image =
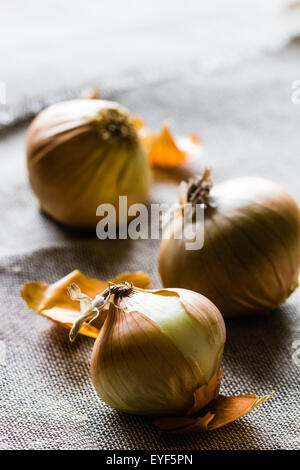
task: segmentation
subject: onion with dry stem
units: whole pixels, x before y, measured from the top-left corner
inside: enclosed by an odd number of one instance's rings
[[[130,413],[146,415],[184,415],[194,407],[194,395],[204,384],[213,384],[201,405],[201,409],[216,397],[217,382],[225,339],[225,330],[222,317],[218,310],[210,301],[199,294],[185,290],[176,290],[148,291],[124,285],[110,288],[115,294],[106,320],[94,346],[91,364],[92,379],[97,392],[104,401],[114,408]]]
[[[174,221],[170,227],[171,238],[162,240],[159,255],[159,271],[164,287],[175,286],[200,292],[215,303],[224,316],[228,317],[248,314],[272,309],[282,303],[297,288],[300,263],[300,215],[299,208],[291,196],[279,185],[271,181],[253,177],[232,179],[212,187],[209,169],[202,176],[193,178],[181,186],[181,203],[204,204],[204,233],[205,239],[203,248],[198,250],[185,250],[186,240],[175,235],[182,230],[183,216],[180,208]],[[195,219],[190,222],[194,231]]]
[[[148,196],[151,180],[150,168],[143,144],[138,135],[133,117],[117,103],[98,99],[77,99],[55,104],[47,108],[36,117],[29,128],[27,143],[27,160],[30,183],[40,203],[42,210],[58,221],[71,226],[94,229],[99,219],[96,215],[96,208],[103,203],[114,205],[118,216],[119,195],[128,196],[128,205],[144,202]],[[125,217],[120,223],[128,221],[125,213]]]
[[[75,271],[52,285],[36,282],[26,283],[22,289],[22,295],[28,306],[37,312],[71,329],[69,338],[73,341],[78,333],[96,338],[92,354],[91,371],[94,385],[100,397],[111,406],[125,412],[152,416],[157,427],[168,433],[185,433],[216,429],[248,413],[271,396],[258,397],[254,395],[224,396],[219,394],[221,374],[220,366],[225,338],[225,327],[221,314],[211,301],[200,294],[182,289],[146,290],[150,280],[145,273],[124,273],[110,283],[88,278],[78,271]],[[93,321],[94,327],[87,323]],[[75,308],[80,305],[80,312]]]
[[[260,399],[254,396],[246,396],[247,411],[240,402],[246,397],[224,397],[219,395],[221,372],[220,368],[225,340],[225,327],[222,316],[213,303],[205,297],[197,293],[184,289],[147,290],[134,287],[131,283],[113,284],[93,299],[82,293],[79,287],[73,283],[67,288],[71,299],[80,302],[81,316],[74,324],[70,332],[70,340],[74,340],[84,322],[94,320],[113,295],[105,321],[94,345],[91,362],[91,374],[94,386],[100,398],[113,408],[129,413],[156,416],[154,423],[160,428],[169,432],[186,432],[213,429],[236,419],[267,399],[269,395]]]

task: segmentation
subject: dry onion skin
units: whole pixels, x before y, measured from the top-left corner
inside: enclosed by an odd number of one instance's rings
[[[159,132],[152,132],[142,127],[142,123],[138,121],[137,124],[141,129],[139,133],[142,139],[146,149],[148,158],[151,166],[163,168],[169,168],[176,167],[182,164],[187,163],[192,160],[201,155],[203,150],[202,142],[198,136],[194,134],[182,137],[174,137],[171,132],[168,126],[164,125]]]
[[[151,284],[150,280],[147,274],[141,271],[133,273],[125,272],[110,280],[101,280],[88,277],[76,269],[61,279],[54,283],[50,284],[43,282],[28,282],[24,284],[21,290],[22,297],[28,306],[37,313],[70,330],[73,325],[80,317],[80,310],[78,304],[72,301],[67,293],[68,286],[72,283],[76,283],[82,291],[92,298],[108,287],[111,282],[116,283],[129,282],[140,288],[150,288]],[[102,309],[101,317],[91,325],[86,322],[82,322],[79,333],[95,339],[98,335],[101,327],[105,319],[106,309]]]
[[[174,225],[170,227],[171,238],[162,240],[159,253],[159,270],[163,285],[167,287],[175,285],[182,288],[187,288],[202,293],[215,303],[225,317],[231,317],[270,310],[283,303],[297,287],[300,263],[300,215],[299,208],[295,201],[280,185],[266,179],[253,177],[237,178],[212,186],[209,169],[202,176],[193,178],[181,186],[181,204],[188,202],[193,204],[202,203],[205,207],[204,215],[205,223],[203,248],[199,250],[185,250],[185,238],[180,240],[176,239],[176,233],[182,225],[182,210],[178,211]]]
[[[144,202],[147,198],[151,182],[151,172],[144,146],[138,135],[134,119],[127,110],[117,103],[98,99],[76,99],[55,104],[42,111],[33,121],[29,127],[27,141],[27,162],[30,182],[44,212],[61,223],[80,228],[94,229],[99,219],[96,215],[96,210],[99,205],[105,203],[114,205],[118,216],[119,195],[128,196],[128,205]]]
[[[40,283],[29,283],[24,285],[22,295],[27,304],[37,312],[70,328],[71,317],[74,321],[69,337],[73,341],[78,333],[94,337],[86,328],[92,320],[97,322],[104,316],[97,333],[91,360],[91,373],[94,386],[100,398],[112,407],[123,412],[150,416],[154,425],[164,432],[173,434],[214,430],[248,413],[269,398],[272,394],[260,398],[255,395],[224,396],[219,394],[221,375],[220,367],[225,339],[225,328],[223,318],[216,306],[202,295],[185,289],[173,289],[151,290],[134,286],[132,281],[141,286],[149,281],[144,273],[124,274],[115,279],[118,283],[108,283],[108,287],[99,290],[103,281],[87,278],[80,271],[75,271],[51,286]]]

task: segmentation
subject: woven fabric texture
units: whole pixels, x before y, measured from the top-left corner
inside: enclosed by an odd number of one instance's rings
[[[0,304],[0,449],[175,449],[300,449],[299,408],[299,355],[295,349],[300,335],[299,315],[300,290],[296,291],[284,305],[266,315],[227,322],[227,341],[224,354],[222,389],[223,394],[255,393],[261,395],[275,391],[274,397],[246,417],[210,433],[179,436],[161,435],[147,419],[119,413],[102,403],[94,391],[89,374],[89,365],[93,340],[81,337],[71,346],[66,330],[29,310],[20,297],[21,285],[30,280],[54,282],[77,267],[88,276],[108,279],[124,271],[145,270],[149,275],[155,288],[160,286],[156,263],[159,241],[146,240],[100,241],[89,235],[71,232],[59,226],[39,213],[36,201],[28,188],[24,162],[25,129],[21,128],[2,137],[0,144],[1,159]],[[206,146],[206,156],[189,171],[199,171],[205,162],[213,166],[215,182],[241,175],[259,175],[281,182],[300,202],[299,171],[299,130],[300,108],[290,103],[290,80],[298,76],[298,50],[289,49],[282,52],[281,57],[273,56],[222,74],[206,76],[191,71],[183,76],[115,94],[114,98],[145,119],[149,126],[157,126],[164,119],[172,116],[176,132],[199,132]],[[175,202],[178,180],[189,174],[182,172],[157,173],[151,197],[152,202]]]

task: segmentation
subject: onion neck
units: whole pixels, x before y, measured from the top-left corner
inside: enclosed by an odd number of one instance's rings
[[[120,108],[104,108],[99,111],[96,117],[94,117],[93,122],[95,125],[98,133],[104,142],[105,141],[116,142],[117,144],[124,143],[131,144],[131,145],[136,143],[138,139],[137,135],[136,130],[128,113]]]
[[[190,178],[187,184],[187,189],[186,198],[187,202],[194,206],[197,204],[204,204],[206,208],[211,206],[211,200],[210,191],[213,185],[211,178],[211,168],[205,168],[201,176],[197,176]]]
[[[110,300],[112,295],[114,295],[114,302],[117,306],[120,299],[131,294],[133,287],[131,283],[126,282],[121,284],[117,284],[109,283],[109,287],[104,290],[101,294],[99,294],[93,299],[82,293],[79,287],[74,283],[69,286],[67,291],[72,300],[79,301],[80,303],[81,314],[75,322],[74,322],[69,335],[70,341],[73,342],[78,334],[83,323],[86,322],[90,323],[97,318],[100,312]]]
[[[111,284],[109,288],[108,289],[111,296],[113,293],[115,303],[119,303],[118,302],[121,298],[129,296],[133,290],[133,285],[130,283],[126,282],[123,284]]]

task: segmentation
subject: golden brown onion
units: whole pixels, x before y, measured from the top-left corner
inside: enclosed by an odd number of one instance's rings
[[[269,398],[272,394],[260,397],[253,394],[249,395],[226,396],[219,394],[221,379],[220,363],[225,339],[225,326],[220,312],[208,299],[196,293],[182,289],[145,290],[150,281],[145,273],[124,273],[115,279],[116,283],[88,278],[76,270],[53,284],[49,285],[42,282],[29,282],[22,287],[22,296],[29,307],[68,328],[72,326],[69,340],[74,341],[77,333],[97,338],[92,355],[92,374],[93,382],[100,397],[113,407],[127,412],[156,415],[153,424],[163,431],[169,433],[183,433],[213,430],[233,421],[250,412]],[[97,319],[96,326],[89,325]]]
[[[197,293],[180,289],[149,291],[131,287],[128,293],[115,295],[114,303],[111,303],[108,315],[94,346],[91,364],[91,372],[94,386],[98,394],[107,404],[119,410],[135,414],[174,415],[184,414],[193,408],[195,391],[208,384],[213,384],[201,404],[201,408],[218,395],[217,382],[225,339],[225,329],[222,317],[217,308],[207,299]]]
[[[180,212],[171,231],[171,238],[162,240],[159,255],[159,271],[164,287],[175,286],[194,290],[206,296],[214,302],[225,317],[229,317],[269,310],[281,304],[297,288],[300,263],[300,213],[296,202],[280,185],[262,178],[248,177],[229,180],[215,186],[210,190],[211,184],[209,174],[206,170],[204,177],[191,179],[185,187],[185,195],[180,202],[204,203],[206,207],[204,212],[205,224],[204,235],[205,239],[203,248],[195,251],[185,249],[186,239],[175,239],[182,222],[182,216]]]
[[[96,211],[98,205],[105,203],[114,204],[118,215],[118,195],[128,195],[128,205],[143,202],[147,198],[151,179],[149,165],[143,145],[137,133],[133,120],[127,111],[117,103],[101,100],[77,99],[52,105],[40,113],[31,124],[28,132],[27,149],[27,159],[30,182],[33,189],[40,202],[42,210],[57,220],[68,225],[85,228],[95,228],[97,222]]]

